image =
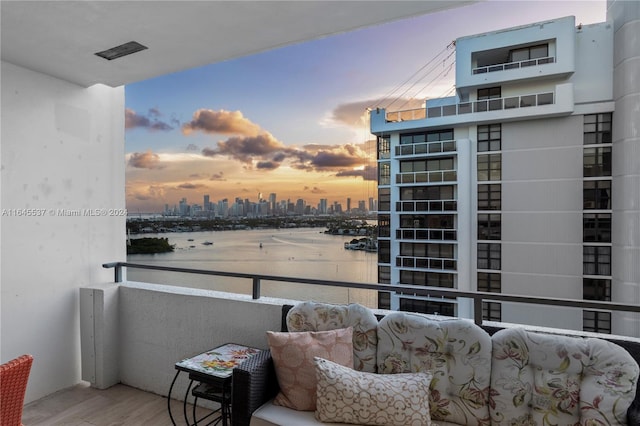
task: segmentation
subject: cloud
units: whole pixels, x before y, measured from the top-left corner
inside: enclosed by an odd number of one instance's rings
[[[161,169],[165,167],[164,165],[160,163],[160,159],[159,155],[154,153],[150,150],[143,153],[138,153],[136,152],[129,155],[128,165],[135,168],[152,169]]]
[[[145,188],[135,191],[131,194],[135,199],[140,201],[159,200],[164,200],[166,193],[165,187],[163,185],[155,184],[150,184]]]
[[[201,184],[195,184],[188,182],[184,183],[183,183],[177,186],[178,189],[195,189],[207,187],[205,185]]]
[[[252,164],[254,159],[265,161],[270,161],[278,165],[289,155],[295,153],[295,149],[286,146],[269,133],[265,132],[251,137],[234,137],[230,138],[225,141],[218,142],[216,148],[205,148],[201,151],[204,156],[211,157],[222,155],[239,161],[248,165]]]
[[[327,193],[327,192],[319,188],[314,186],[311,190],[311,193],[316,194],[323,194]]]
[[[161,114],[157,109],[149,109],[149,116],[145,116],[137,113],[132,109],[128,108],[125,111],[125,129],[145,128],[151,131],[168,131],[174,128],[170,125],[157,119]],[[153,118],[149,118],[150,115]]]
[[[212,174],[209,180],[214,181],[226,181],[226,179],[224,177],[224,172],[218,172],[220,173],[216,173]]]
[[[245,118],[240,111],[230,111],[220,110],[216,111],[208,109],[200,109],[195,112],[191,121],[182,125],[182,134],[188,135],[195,131],[199,131],[210,134],[235,134],[249,136],[257,136],[261,131],[261,127]]]
[[[186,147],[186,151],[198,151],[199,149],[200,148],[196,145],[194,144],[190,144]]]
[[[369,111],[376,107],[385,108],[389,111],[405,110],[421,108],[424,106],[424,99],[412,98],[396,98],[387,100],[373,99],[353,102],[340,104],[331,111],[330,122],[337,123],[353,127],[360,127],[368,122],[369,118]]]
[[[360,177],[366,181],[377,181],[377,166],[372,166],[368,165],[361,169],[343,170],[336,173],[336,177]]]

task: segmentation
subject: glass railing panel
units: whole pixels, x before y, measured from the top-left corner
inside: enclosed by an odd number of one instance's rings
[[[528,95],[524,96],[521,96],[520,101],[520,107],[528,107],[535,106],[536,104],[536,95]]]
[[[464,114],[471,113],[472,111],[472,104],[469,102],[465,102],[467,103],[462,103],[458,104],[458,114]]]
[[[502,108],[502,98],[498,98],[500,99],[493,99],[489,100],[489,110],[493,111],[496,110],[501,110]]]
[[[428,117],[433,118],[442,116],[442,112],[441,107],[431,107],[427,109],[427,111]]]
[[[546,105],[553,104],[553,93],[544,93],[542,94],[538,94],[537,97],[537,105]]]
[[[518,108],[519,104],[519,97],[511,97],[509,98],[505,98],[504,101],[504,107],[505,109],[509,109]]]
[[[443,112],[442,115],[445,116],[451,116],[456,115],[456,105],[454,104],[452,105],[448,105],[441,107],[443,108]]]

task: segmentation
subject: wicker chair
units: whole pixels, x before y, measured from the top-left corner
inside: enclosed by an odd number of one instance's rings
[[[29,375],[33,360],[32,355],[23,355],[4,364],[0,365],[0,426],[18,426],[22,425],[21,421],[26,390]]]

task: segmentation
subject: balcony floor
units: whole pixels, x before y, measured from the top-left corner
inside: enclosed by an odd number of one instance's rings
[[[92,389],[88,384],[80,384],[71,388],[57,392],[44,398],[27,404],[24,409],[22,421],[25,425],[34,426],[42,425],[51,426],[61,425],[70,426],[134,426],[141,425],[168,426],[172,424],[167,411],[167,401],[165,397],[119,384],[105,390]],[[182,401],[172,400],[172,412],[178,424],[184,424]],[[200,417],[210,411],[199,407],[197,412]],[[187,409],[190,417],[192,408],[190,404]]]

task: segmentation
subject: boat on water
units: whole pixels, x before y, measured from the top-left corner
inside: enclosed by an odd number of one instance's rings
[[[368,238],[353,239],[350,241],[344,243],[344,248],[351,250],[362,250],[370,252],[377,252],[377,239],[366,237]]]
[[[202,244],[207,246],[209,245],[213,245],[213,242],[207,241],[203,242]]]

